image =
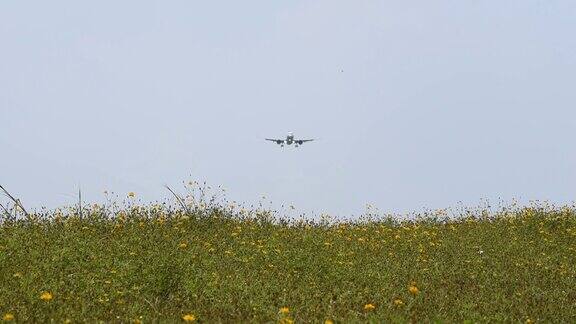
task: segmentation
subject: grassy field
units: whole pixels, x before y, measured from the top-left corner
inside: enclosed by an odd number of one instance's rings
[[[554,208],[533,207],[506,211],[490,216],[482,212],[455,220],[425,217],[411,222],[396,222],[389,219],[338,223],[272,220],[269,213],[240,211],[220,206],[197,208],[186,211],[165,205],[140,206],[131,204],[122,209],[99,206],[84,208],[81,216],[76,209],[47,211],[19,220],[5,218],[0,227],[0,315],[3,321],[72,323],[79,322],[266,322],[298,323],[403,322],[576,322],[576,209],[572,207]]]

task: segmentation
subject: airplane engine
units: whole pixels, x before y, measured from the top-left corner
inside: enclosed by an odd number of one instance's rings
[[[282,143],[282,142],[283,141],[279,140],[275,142],[279,145],[283,144]]]

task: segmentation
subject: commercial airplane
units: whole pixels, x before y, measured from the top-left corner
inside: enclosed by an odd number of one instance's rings
[[[274,142],[282,147],[286,144],[286,145],[290,145],[294,144],[296,148],[297,147],[303,144],[303,143],[312,141],[315,139],[295,139],[293,133],[289,132],[285,139],[272,139],[266,138],[267,141],[271,141]]]

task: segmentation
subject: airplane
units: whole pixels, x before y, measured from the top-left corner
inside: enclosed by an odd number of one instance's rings
[[[294,144],[296,148],[297,147],[303,144],[303,143],[312,141],[315,139],[295,139],[293,133],[289,132],[285,139],[272,139],[266,138],[267,141],[271,141],[274,142],[282,147],[286,144],[286,145],[290,145]]]

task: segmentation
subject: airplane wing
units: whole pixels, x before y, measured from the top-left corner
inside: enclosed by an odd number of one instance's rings
[[[300,139],[298,140],[294,140],[294,142],[299,144],[300,145],[301,145],[307,142],[311,142],[315,139],[306,139],[302,140]]]
[[[275,142],[277,144],[284,144],[285,141],[280,139],[271,139],[267,138],[264,140]]]

